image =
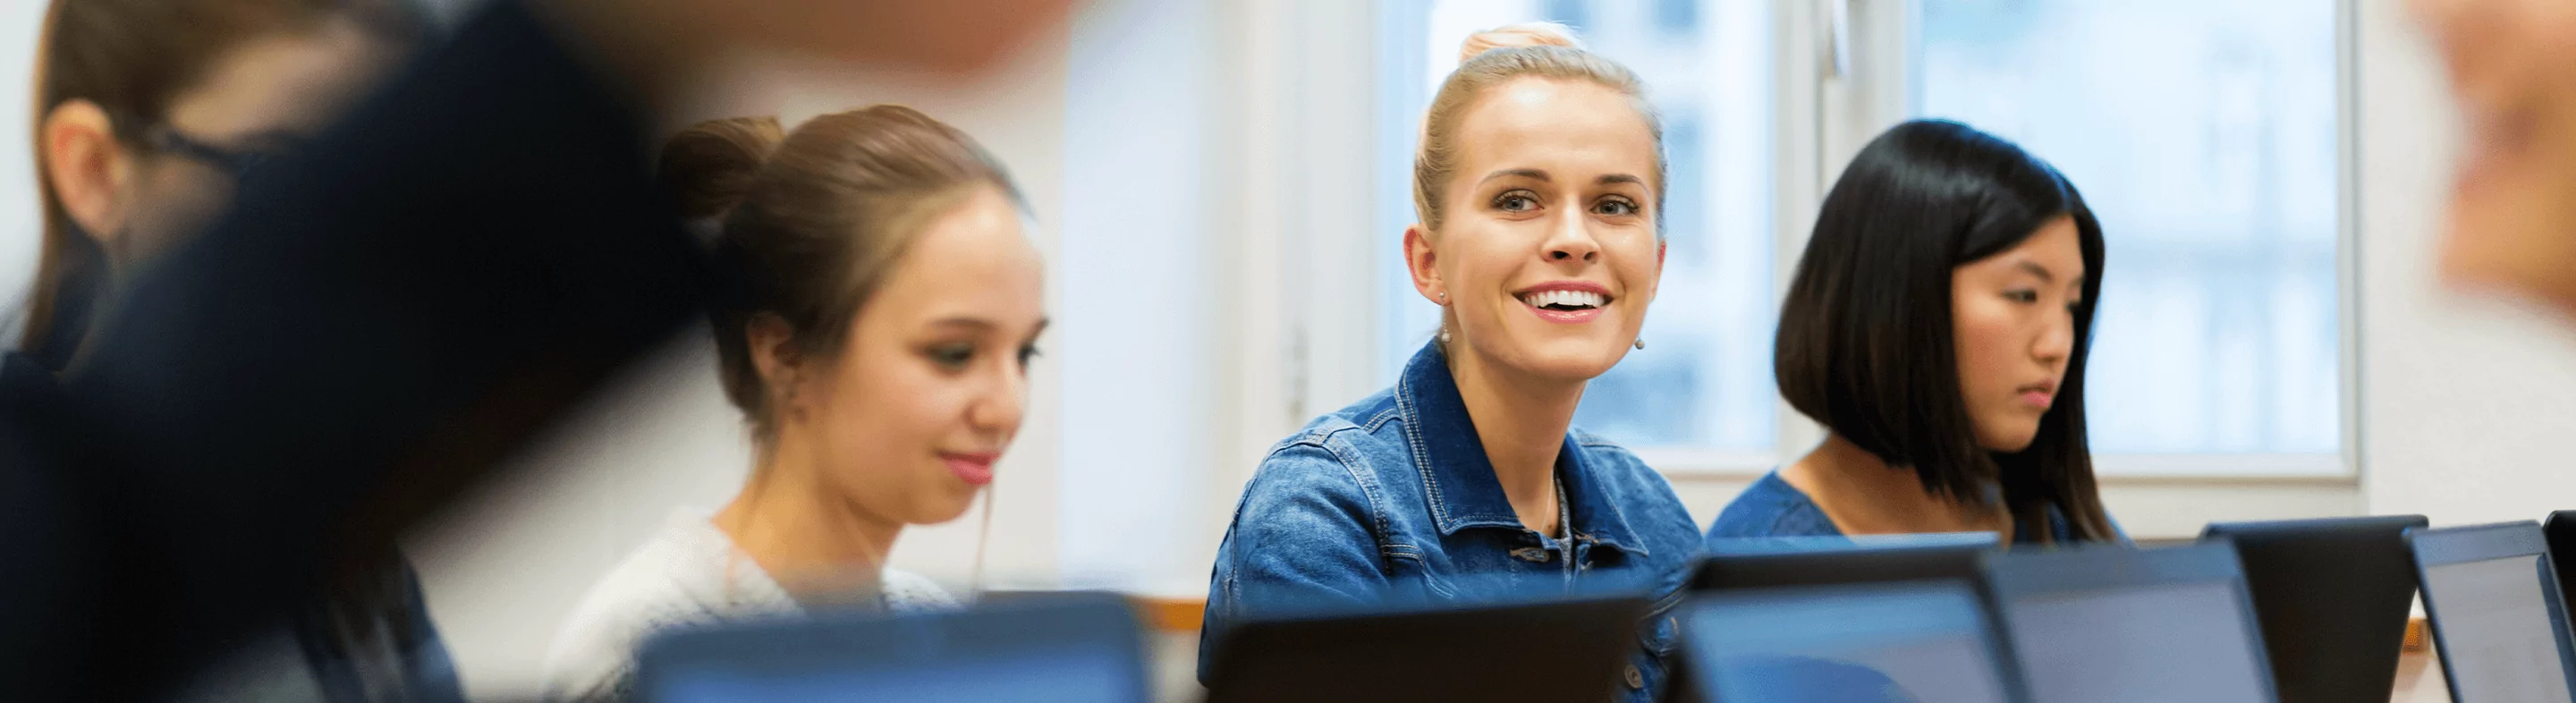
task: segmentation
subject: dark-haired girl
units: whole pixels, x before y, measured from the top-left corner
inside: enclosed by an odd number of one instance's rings
[[[2101,228],[2074,186],[2051,166],[2003,140],[1952,121],[1902,123],[1863,149],[1828,195],[1782,308],[1774,360],[1777,383],[1791,405],[1829,430],[1826,439],[1806,456],[1761,478],[1725,508],[1708,531],[1708,538],[1859,535],[1991,531],[2013,542],[2110,541],[2120,537],[2098,497],[2085,435],[2083,372],[2104,258]]]

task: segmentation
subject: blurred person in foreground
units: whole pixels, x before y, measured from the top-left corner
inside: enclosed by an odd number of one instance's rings
[[[1022,229],[1027,207],[1001,164],[964,133],[907,107],[884,105],[815,117],[782,138],[772,118],[741,118],[701,124],[675,137],[665,149],[659,177],[693,219],[725,211],[717,235],[719,265],[735,272],[713,315],[723,388],[746,418],[756,451],[746,485],[718,512],[683,508],[589,590],[552,647],[547,695],[559,700],[614,701],[632,697],[636,645],[659,631],[841,608],[901,614],[953,609],[957,602],[924,577],[883,566],[904,526],[955,520],[994,478],[993,466],[1016,434],[1023,416],[1027,367],[1046,322],[1040,257]]]
[[[2469,130],[2466,157],[2451,199],[2441,265],[2446,278],[2471,285],[2501,288],[2546,302],[2565,315],[2576,316],[2576,4],[2563,0],[2416,0],[2413,4],[2443,56]]]
[[[1410,360],[1394,386],[1316,420],[1270,450],[1246,488],[1213,565],[1201,644],[1201,681],[1229,625],[1321,608],[1419,600],[1479,602],[1571,593],[1639,595],[1657,599],[1621,677],[1629,700],[1656,700],[1675,633],[1667,615],[1700,539],[1698,528],[1666,480],[1623,447],[1570,426],[1586,385],[1642,344],[1637,336],[1662,274],[1665,178],[1660,125],[1633,71],[1580,47],[1560,25],[1531,23],[1475,35],[1428,108],[1413,177],[1418,223],[1405,231],[1403,248],[1417,293],[1443,307],[1442,331]]]
[[[237,182],[262,162],[308,140],[413,42],[416,23],[392,2],[339,2],[332,0],[56,0],[49,5],[37,61],[34,149],[43,222],[36,281],[11,325],[20,355],[50,371],[63,371],[85,338],[93,312],[118,279],[204,226],[228,203]]]
[[[392,2],[316,0],[57,0],[50,5],[38,59],[35,150],[44,220],[36,283],[20,316],[24,335],[4,363],[21,384],[42,384],[74,363],[94,316],[112,303],[116,280],[143,267],[220,213],[238,184],[264,163],[308,139],[416,42],[421,23]],[[229,640],[224,662],[189,686],[188,700],[451,700],[460,697],[453,666],[429,616],[410,567],[389,542],[340,549],[316,577],[326,595],[278,624]]]
[[[691,321],[715,285],[704,255],[650,183],[644,126],[690,102],[725,53],[752,48],[895,66],[959,78],[985,73],[1070,10],[1062,0],[849,3],[833,0],[498,0],[297,152],[261,165],[227,214],[132,278],[59,385],[12,380],[0,387],[0,534],[0,564],[0,700],[116,700],[170,695],[242,634],[317,602],[312,576],[344,545],[384,543],[478,479],[612,377]]]

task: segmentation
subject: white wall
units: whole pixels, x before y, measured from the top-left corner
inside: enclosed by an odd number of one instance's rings
[[[0,46],[19,47],[0,52],[0,96],[0,306],[0,320],[13,316],[33,277],[33,265],[41,240],[41,213],[36,185],[32,137],[32,91],[28,81],[34,70],[34,52],[48,2],[11,2],[0,8]],[[0,333],[0,337],[13,337],[13,333]]]
[[[2398,2],[2362,1],[2361,223],[2362,227],[2362,428],[2367,506],[2373,513],[2423,513],[2440,525],[2540,518],[2550,509],[2576,508],[2576,471],[2571,471],[2565,440],[2576,427],[2576,340],[2563,320],[2515,303],[2445,290],[2433,275],[2441,214],[2462,135],[2439,66]]]
[[[1065,150],[1065,251],[1056,270],[1067,299],[1087,304],[1057,308],[1055,339],[1069,406],[1082,411],[1063,414],[1061,509],[1055,537],[1067,582],[1134,591],[1173,590],[1187,584],[1188,563],[1207,548],[1200,530],[1170,529],[1174,524],[1195,525],[1215,449],[1210,433],[1170,429],[1207,427],[1217,412],[1220,307],[1220,273],[1211,267],[1225,240],[1212,227],[1226,206],[1223,182],[1211,178],[1231,156],[1221,139],[1224,66],[1212,60],[1221,45],[1222,16],[1213,4],[1183,0],[1098,1],[1077,19],[1070,44],[1068,100],[1064,112]]]

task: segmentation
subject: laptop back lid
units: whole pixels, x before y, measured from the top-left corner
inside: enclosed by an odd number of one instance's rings
[[[2569,657],[2567,624],[2543,532],[2539,524],[2526,522],[2407,531],[2419,569],[2423,598],[2453,700],[2567,703],[2576,689],[2576,662]]]
[[[2232,540],[2245,573],[2280,699],[2286,703],[2335,703],[2384,697],[2392,689],[2416,587],[2416,573],[2403,531],[2427,524],[2422,515],[2255,522],[2214,523],[2205,528],[2204,537]]]
[[[1077,703],[1142,703],[1151,697],[1139,622],[1122,597],[1104,594],[1068,594],[946,613],[892,617],[837,615],[676,631],[652,639],[638,652],[636,700],[652,703],[701,703],[753,700],[787,703],[858,700],[896,700],[935,703],[1005,700],[1044,700]]]
[[[1986,554],[1986,577],[2008,643],[2029,686],[2032,700],[2041,703],[2159,703],[2171,701],[2214,703],[2269,703],[2276,699],[2260,636],[2236,554],[2227,542],[2215,541],[2149,550],[2106,545],[2044,551]]]
[[[1730,703],[1805,703],[1813,701],[1913,701],[1949,703],[2011,703],[2022,700],[2017,680],[2007,673],[2005,656],[1975,589],[1966,581],[1943,580],[1822,587],[1727,591],[1700,595],[1684,605],[1684,652],[1697,690],[1708,692],[1708,700]]]
[[[1512,604],[1394,610],[1244,622],[1229,629],[1214,654],[1208,682],[1210,703],[1251,703],[1324,701],[1400,703],[1430,700],[1521,701],[1605,700],[1621,686],[1628,657],[1640,647],[1641,621],[1652,605],[1642,597],[1572,599]]]

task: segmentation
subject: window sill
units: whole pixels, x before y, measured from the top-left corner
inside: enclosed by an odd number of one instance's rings
[[[2259,484],[2358,485],[2359,477],[2338,454],[2210,454],[2102,454],[2096,456],[2097,482],[2108,485],[2203,484]],[[1728,451],[1681,447],[1651,447],[1632,450],[1640,459],[1670,479],[1697,480],[1754,480],[1791,459],[1769,452]]]

